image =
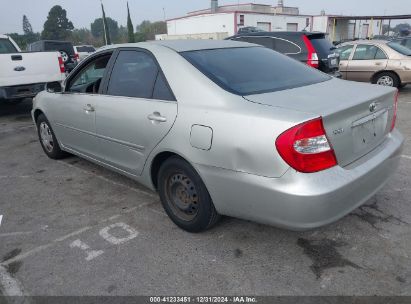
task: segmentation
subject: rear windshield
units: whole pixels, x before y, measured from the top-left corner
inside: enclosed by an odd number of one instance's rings
[[[335,46],[324,36],[326,35],[313,35],[308,37],[313,45],[316,51],[320,56],[324,58],[325,57],[327,58],[329,54],[330,54],[332,50],[335,50]]]
[[[295,60],[267,48],[259,47],[250,47],[248,48],[230,48],[182,52],[181,55],[209,78],[225,90],[238,95],[248,95],[257,94],[295,88],[330,80],[332,78]]]
[[[411,49],[408,48],[396,42],[390,42],[386,44],[391,48],[403,55],[410,56],[411,56]]]
[[[13,53],[19,52],[17,50],[11,42],[7,39],[0,39],[0,54],[4,54]]]
[[[95,48],[90,46],[77,46],[76,48],[78,53],[79,52],[83,52],[90,53],[95,52]]]

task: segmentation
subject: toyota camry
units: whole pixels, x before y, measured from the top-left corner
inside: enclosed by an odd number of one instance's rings
[[[397,89],[336,79],[274,51],[257,45],[232,41],[164,41],[108,46],[87,57],[69,76],[64,83],[49,83],[46,90],[37,95],[34,101],[32,114],[43,150],[52,160],[74,154],[127,176],[158,192],[165,211],[176,225],[190,232],[203,231],[213,226],[222,215],[230,216],[297,230],[314,228],[336,221],[364,203],[381,188],[397,168],[404,138],[395,127],[398,95]]]

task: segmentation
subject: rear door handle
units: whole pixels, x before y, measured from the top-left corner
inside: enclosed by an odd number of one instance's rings
[[[95,110],[95,109],[91,104],[87,104],[83,109],[84,111],[88,113],[96,111]]]
[[[151,114],[147,117],[150,121],[157,122],[166,122],[167,120],[167,118],[163,116],[158,112],[155,112]]]

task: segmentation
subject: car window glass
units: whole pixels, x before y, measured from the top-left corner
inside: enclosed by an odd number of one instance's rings
[[[380,49],[377,47],[373,45],[357,45],[353,58],[353,60],[372,60],[376,59],[377,53]],[[385,56],[384,54],[384,58],[385,60]]]
[[[301,50],[298,46],[291,42],[286,40],[275,38],[273,38],[274,42],[274,49],[279,52],[285,54],[296,54],[301,52]]]
[[[0,54],[15,53],[17,52],[17,50],[11,42],[7,39],[0,39]]]
[[[159,70],[156,63],[152,57],[144,52],[134,51],[121,51],[118,56],[111,75],[107,94],[117,96],[135,97],[144,98],[152,98],[154,84]]]
[[[406,39],[405,42],[405,46],[411,49],[411,39]]]
[[[224,89],[232,93],[239,95],[250,95],[276,91],[300,87],[329,80],[331,77],[305,65],[295,60],[264,47],[246,47],[244,48],[229,48],[205,50],[181,52],[180,54],[211,80]]]
[[[159,72],[157,78],[154,88],[153,93],[153,99],[166,100],[172,101],[175,100],[173,93],[170,90],[167,84],[165,77],[162,72]]]
[[[97,93],[98,88],[94,87],[94,92],[93,89],[94,84],[99,85],[101,82],[102,77],[103,79],[104,73],[111,55],[106,55],[108,56],[101,57],[88,64],[84,69],[80,71],[70,83],[67,90],[68,92]]]
[[[375,59],[387,59],[387,57],[383,51],[379,48],[377,48],[377,53],[376,51]]]
[[[274,43],[272,38],[268,37],[260,37],[244,36],[246,37],[242,37],[239,39],[238,40],[250,43],[258,44],[259,45],[272,49],[274,48]]]
[[[348,60],[350,56],[353,49],[353,45],[349,45],[341,47],[336,50],[340,55],[340,60]]]

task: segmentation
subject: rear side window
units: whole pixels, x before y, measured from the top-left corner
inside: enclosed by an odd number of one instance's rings
[[[349,60],[349,58],[351,54],[354,47],[353,45],[347,45],[342,47],[341,47],[337,49],[337,51],[340,55],[340,60]]]
[[[19,52],[17,50],[11,42],[7,39],[0,39],[0,54],[4,54],[13,53]]]
[[[392,49],[398,52],[403,55],[407,56],[411,56],[411,49],[408,48],[404,46],[399,43],[395,42],[390,42],[386,44]]]
[[[159,70],[156,63],[152,57],[144,52],[136,51],[121,51],[117,58],[111,75],[107,93],[108,95],[132,97],[145,98],[151,98]]]
[[[384,53],[381,49],[374,45],[357,45],[353,58],[353,60],[369,60],[382,59],[386,59],[386,57]]]
[[[158,74],[154,88],[152,98],[154,99],[163,100],[174,101],[175,99],[173,94],[169,88],[166,81],[165,77],[161,71],[159,71]]]
[[[268,37],[259,37],[245,36],[237,39],[237,40],[256,44],[272,49],[274,48],[274,42],[272,38]]]
[[[301,52],[301,48],[295,44],[287,40],[277,38],[273,38],[274,42],[274,49],[279,52],[285,54],[297,54]]]
[[[225,90],[238,95],[247,95],[271,92],[304,86],[330,80],[331,77],[307,66],[295,60],[267,48],[259,47],[251,47],[247,48],[230,48],[182,52],[181,55],[205,75]]]

